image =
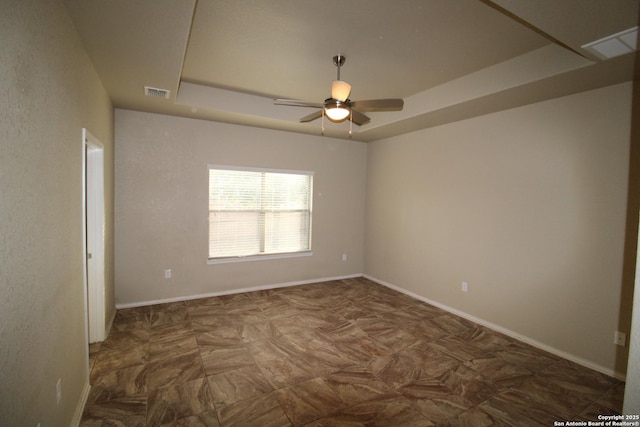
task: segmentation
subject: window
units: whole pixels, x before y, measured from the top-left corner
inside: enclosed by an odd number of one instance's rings
[[[222,166],[209,166],[209,260],[254,256],[303,253],[311,251],[311,238],[313,173],[307,172],[268,170]]]

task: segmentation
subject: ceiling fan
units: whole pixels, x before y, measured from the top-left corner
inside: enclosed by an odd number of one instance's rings
[[[330,120],[334,122],[340,122],[348,120],[358,125],[363,125],[370,122],[370,118],[362,113],[372,111],[401,111],[404,103],[402,99],[377,99],[371,100],[351,101],[349,97],[351,90],[351,85],[340,79],[340,68],[344,63],[346,58],[342,55],[337,55],[333,57],[333,62],[337,67],[337,79],[332,82],[331,91],[331,97],[326,99],[322,103],[288,99],[275,99],[275,105],[282,105],[319,108],[320,110],[310,114],[301,118],[299,122],[309,122],[325,116]]]

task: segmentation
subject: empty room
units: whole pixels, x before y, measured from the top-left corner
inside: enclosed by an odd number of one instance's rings
[[[640,425],[640,292],[635,292],[640,194],[640,130],[637,79],[638,2],[634,0],[529,1],[525,0],[109,0],[2,0],[0,7],[0,174],[2,181],[0,212],[0,426],[471,426]]]

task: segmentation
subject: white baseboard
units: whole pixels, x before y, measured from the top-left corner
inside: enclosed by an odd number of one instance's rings
[[[86,403],[87,402],[91,386],[87,380],[84,386],[74,412],[74,415],[70,424],[71,427],[79,427],[82,417]]]
[[[116,309],[139,307],[174,302],[184,301],[196,299],[213,297],[241,293],[280,288],[302,285],[329,281],[363,277],[361,273],[350,275],[316,279],[290,282],[237,289],[226,291],[183,296],[172,298],[137,302],[120,304],[116,304]]]
[[[397,291],[434,306],[505,335],[562,358],[620,380],[625,381],[626,375],[620,372],[612,370],[590,361],[550,346],[518,333],[469,314],[429,299],[417,294],[371,276],[365,274],[363,277],[389,288]]]

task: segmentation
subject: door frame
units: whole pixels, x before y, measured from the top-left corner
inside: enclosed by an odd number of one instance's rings
[[[105,279],[105,230],[104,145],[85,128],[82,129],[82,181],[83,217],[83,256],[85,302],[86,332],[89,343],[102,341],[106,338]]]

